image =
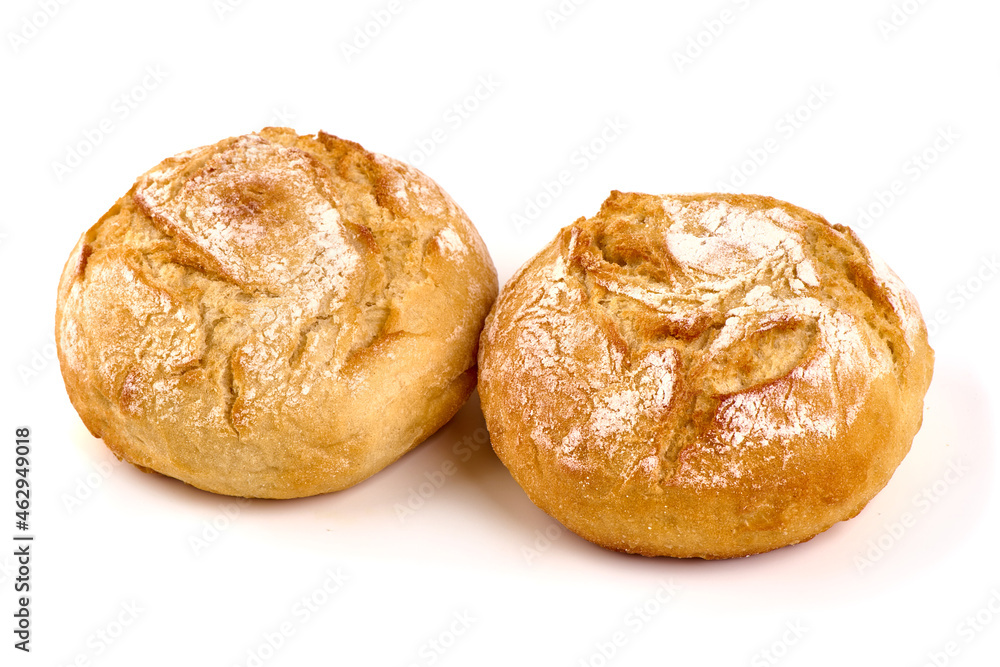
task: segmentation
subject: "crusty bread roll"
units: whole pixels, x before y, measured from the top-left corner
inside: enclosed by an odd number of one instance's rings
[[[795,206],[768,197],[709,194],[664,197],[614,192],[596,216],[567,226],[508,282],[486,322],[479,353],[481,401],[495,450],[534,503],[578,534],[607,548],[647,555],[712,558],[744,556],[800,542],[858,513],[886,483],[906,453],[922,420],[922,400],[931,379],[933,358],[917,303],[893,272],[868,252],[852,231]]]
[[[60,362],[69,397],[85,423],[119,458],[217,493],[248,497],[291,498],[343,489],[372,475],[433,433],[453,416],[475,387],[478,333],[497,292],[496,273],[486,248],[467,216],[439,186],[415,169],[328,134],[299,136],[289,129],[267,128],[259,133],[232,138],[169,158],[148,172],[80,239],[67,262],[59,287],[56,329]]]

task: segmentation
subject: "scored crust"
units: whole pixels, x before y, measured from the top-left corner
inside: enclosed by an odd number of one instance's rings
[[[59,288],[56,331],[60,362],[69,396],[87,427],[119,457],[210,491],[238,496],[284,498],[334,491],[352,485],[392,462],[447,422],[475,388],[478,333],[497,292],[496,273],[485,246],[467,216],[441,188],[416,169],[325,133],[303,137],[286,128],[270,128],[171,157],[147,173],[81,238],[66,264]]]
[[[508,282],[487,319],[479,352],[481,402],[496,453],[536,504],[578,534],[607,548],[647,555],[716,558],[750,555],[805,540],[858,512],[884,486],[908,450],[922,420],[922,400],[931,379],[933,356],[916,301],[894,273],[869,253],[851,229],[833,224],[805,210],[768,197],[718,194],[659,196],[613,192],[596,216],[567,226]]]

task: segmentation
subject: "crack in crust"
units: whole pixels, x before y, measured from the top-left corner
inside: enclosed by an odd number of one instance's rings
[[[400,265],[400,258],[387,256],[394,248],[380,249],[368,227],[340,217],[330,179],[332,171],[316,157],[299,147],[295,135],[266,133],[232,139],[184,158],[172,158],[140,179],[125,209],[135,208],[152,222],[149,247],[133,247],[145,279],[159,286],[178,301],[195,305],[200,313],[198,326],[205,336],[195,366],[216,371],[229,427],[239,436],[252,418],[240,398],[246,381],[251,393],[289,379],[285,369],[266,368],[278,362],[263,350],[272,345],[286,349],[289,371],[298,366],[311,341],[321,336],[320,330],[357,309],[363,324],[348,343],[345,356],[370,345],[382,334],[389,306],[379,295],[387,290],[386,265]],[[248,316],[266,325],[262,334],[244,325],[225,326],[236,318],[244,321]],[[376,223],[374,215],[364,215],[365,222]],[[391,215],[383,224],[394,224]]]

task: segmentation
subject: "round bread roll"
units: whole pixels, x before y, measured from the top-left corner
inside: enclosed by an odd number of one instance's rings
[[[148,172],[79,240],[64,269],[59,288],[56,327],[59,358],[69,397],[87,427],[120,458],[215,493],[258,498],[293,498],[351,487],[386,466],[448,422],[476,386],[476,349],[482,323],[497,293],[496,273],[485,246],[467,216],[437,184],[413,168],[326,133],[305,137],[283,128],[267,128],[258,133],[228,139],[169,158]]]
[[[908,450],[922,420],[922,400],[931,379],[933,355],[916,301],[892,271],[871,255],[851,229],[833,224],[806,210],[768,197],[715,194],[659,196],[613,192],[596,216],[568,226],[508,282],[486,322],[479,353],[481,403],[496,452],[534,503],[580,536],[610,549],[652,556],[724,558],[754,554],[807,540],[839,521],[854,517],[885,484]]]

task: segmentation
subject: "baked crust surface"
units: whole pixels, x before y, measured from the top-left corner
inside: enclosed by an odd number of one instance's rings
[[[850,228],[834,225],[803,209],[769,197],[717,194],[658,196],[613,192],[597,215],[567,226],[507,283],[486,322],[479,353],[481,401],[495,451],[535,504],[581,536],[607,548],[652,556],[722,558],[748,555],[807,540],[839,521],[854,517],[884,485],[907,452],[921,422],[923,397],[931,380],[933,357],[916,300],[891,270],[870,254]]]
[[[333,491],[353,485],[386,466],[445,424],[465,401],[476,385],[476,347],[483,320],[497,293],[496,273],[484,244],[467,216],[441,188],[416,169],[325,133],[303,137],[286,128],[265,128],[262,132],[228,139],[169,158],[148,172],[76,243],[59,285],[56,332],[60,363],[69,397],[88,428],[120,458],[216,493],[250,497],[291,498]]]

